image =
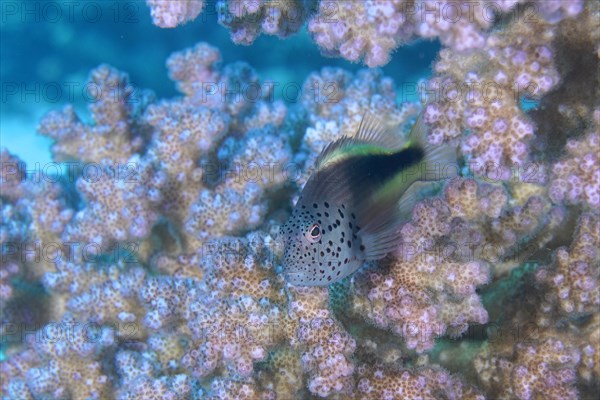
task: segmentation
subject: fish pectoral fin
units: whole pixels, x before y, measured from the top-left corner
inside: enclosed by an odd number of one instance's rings
[[[364,247],[364,259],[367,261],[378,260],[384,257],[389,253],[394,251],[398,246],[401,240],[400,229],[404,221],[396,201],[376,206],[372,206],[370,212],[366,213],[361,220],[364,222],[358,234]]]

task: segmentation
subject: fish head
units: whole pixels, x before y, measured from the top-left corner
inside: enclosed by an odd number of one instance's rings
[[[299,201],[287,222],[282,226],[281,231],[284,241],[283,267],[286,280],[292,284],[302,286],[325,286],[340,280],[354,271],[362,264],[358,257],[360,246],[351,217],[351,213],[346,212],[345,205],[335,205],[325,201],[307,203]]]

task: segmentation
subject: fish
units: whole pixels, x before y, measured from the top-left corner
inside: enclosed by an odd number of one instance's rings
[[[317,158],[314,171],[305,184],[290,216],[280,230],[283,240],[282,268],[284,277],[290,284],[298,286],[327,286],[352,274],[367,262],[378,260],[397,249],[401,241],[400,228],[410,217],[410,213],[419,196],[419,182],[437,181],[446,178],[441,172],[443,167],[454,165],[449,171],[457,170],[457,152],[454,146],[432,146],[427,140],[427,131],[421,114],[417,119],[406,141],[401,138],[398,126],[388,126],[381,118],[365,112],[354,135],[345,135],[327,145]]]

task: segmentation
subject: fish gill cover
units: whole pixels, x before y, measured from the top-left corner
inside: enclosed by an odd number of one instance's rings
[[[2,143],[0,181],[0,398],[15,399],[593,399],[600,388],[600,89],[599,84],[600,34],[598,1],[444,0],[146,0],[103,2],[2,1],[0,8],[2,36]],[[319,154],[330,143],[355,133],[368,113],[397,128],[394,134],[402,141],[419,116],[427,128],[429,145],[457,148],[458,164],[435,164],[417,172],[435,183],[413,187],[410,211],[397,231],[397,246],[385,258],[367,262],[339,283],[319,287],[293,286],[284,277],[285,238],[280,232],[317,165]],[[49,110],[30,131],[50,139],[52,161],[48,161],[23,129],[41,111]],[[178,93],[172,92],[155,60],[166,49],[172,53],[165,62]],[[153,93],[107,62],[132,68],[140,81],[156,82]],[[81,81],[80,65],[102,61]],[[437,48],[431,71],[420,57]],[[235,45],[222,41],[227,28]],[[191,39],[201,42],[182,50]]]

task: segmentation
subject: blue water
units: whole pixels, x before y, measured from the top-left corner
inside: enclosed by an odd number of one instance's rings
[[[168,79],[165,61],[169,55],[203,41],[219,48],[225,64],[235,61],[247,61],[258,73],[261,78],[301,84],[310,73],[326,66],[335,66],[354,71],[364,67],[339,58],[327,58],[322,56],[305,29],[284,41],[272,36],[261,35],[251,46],[235,45],[230,39],[228,30],[218,24],[210,1],[207,10],[194,21],[174,29],[162,29],[152,24],[149,10],[143,1],[43,2],[30,1],[2,1],[0,43],[2,50],[0,74],[2,89],[0,128],[0,143],[29,164],[50,162],[49,148],[52,140],[35,134],[37,122],[44,113],[71,103],[80,111],[87,105],[81,89],[86,81],[89,71],[104,62],[128,73],[134,87],[154,90],[158,98],[168,98],[178,94],[172,81]],[[403,82],[414,82],[429,75],[431,66],[440,48],[438,41],[421,41],[395,51],[391,62],[382,68],[386,75],[392,77],[401,89]],[[416,100],[408,89],[406,95],[399,90],[398,97],[401,101]]]

